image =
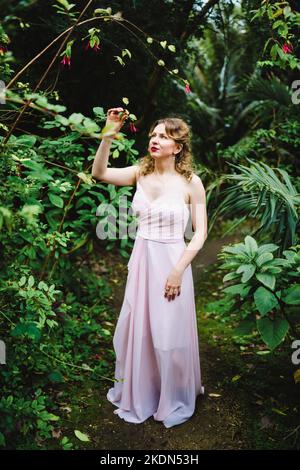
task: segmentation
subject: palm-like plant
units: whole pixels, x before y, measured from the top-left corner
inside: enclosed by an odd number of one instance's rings
[[[263,162],[255,162],[247,158],[250,168],[243,165],[228,164],[238,169],[239,173],[226,175],[226,179],[232,180],[233,184],[221,191],[220,196],[222,200],[211,216],[210,221],[212,225],[218,215],[235,215],[238,219],[237,224],[248,218],[257,218],[260,224],[258,228],[252,235],[260,233],[265,233],[272,234],[274,238],[274,242],[278,244],[281,252],[289,246],[295,244],[299,219],[298,211],[300,203],[300,196],[286,171],[280,168],[273,169]]]
[[[198,41],[199,56],[194,52],[195,58],[191,60],[186,70],[186,74],[193,90],[187,97],[187,104],[190,109],[195,121],[195,133],[199,139],[204,160],[211,158],[215,161],[216,145],[220,144],[224,148],[239,143],[243,139],[251,134],[255,128],[275,128],[283,121],[292,116],[297,117],[297,111],[291,97],[291,90],[287,84],[270,72],[264,78],[262,69],[253,61],[252,67],[248,63],[245,74],[243,66],[247,60],[241,47],[235,47],[240,39],[235,34],[235,18],[230,24],[227,32],[237,39],[225,48],[222,40],[222,32],[214,25],[215,34]],[[224,57],[222,62],[217,52],[221,48]],[[196,39],[191,45],[192,51],[196,49]],[[222,159],[218,163],[222,170]]]
[[[235,125],[238,126],[241,121],[250,116],[250,124],[252,128],[259,126],[269,125],[274,119],[274,117],[282,119],[287,116],[294,106],[291,99],[291,93],[287,85],[281,82],[279,78],[272,76],[268,79],[261,77],[256,69],[252,75],[244,78],[240,81],[239,86],[240,91],[236,91],[233,95],[244,105],[236,117]]]

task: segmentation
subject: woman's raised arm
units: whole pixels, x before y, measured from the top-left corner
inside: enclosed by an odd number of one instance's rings
[[[123,168],[107,168],[111,143],[115,136],[103,137],[96,154],[92,168],[92,176],[98,180],[119,186],[134,185],[136,182],[136,171],[138,166],[134,165]],[[114,130],[115,135],[120,130],[123,125],[127,115],[123,108],[112,108],[108,110],[106,124],[115,123]]]

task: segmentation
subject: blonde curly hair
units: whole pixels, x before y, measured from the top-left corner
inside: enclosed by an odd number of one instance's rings
[[[157,125],[162,123],[165,124],[166,135],[177,143],[182,145],[182,149],[175,155],[175,169],[189,181],[190,181],[195,171],[194,163],[191,151],[190,132],[190,128],[186,122],[183,119],[175,117],[168,117],[164,118],[158,119],[152,124],[148,133],[149,139],[152,133],[152,132]],[[138,171],[140,175],[146,175],[152,173],[155,167],[155,161],[148,152],[147,154],[138,161]]]

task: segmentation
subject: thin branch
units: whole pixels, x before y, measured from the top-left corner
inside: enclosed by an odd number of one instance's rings
[[[85,7],[81,12],[78,18],[63,41],[60,46],[49,65],[34,89],[33,92],[34,94],[38,90],[40,86],[43,82],[56,60],[67,41],[71,34],[78,24],[81,18],[84,14],[90,5],[94,0],[89,0]],[[16,126],[19,121],[29,105],[31,104],[32,100],[30,99],[24,106],[21,111],[16,120],[7,134],[3,141],[3,146],[8,141]]]

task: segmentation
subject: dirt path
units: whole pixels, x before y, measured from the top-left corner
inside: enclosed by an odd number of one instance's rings
[[[126,422],[113,413],[114,407],[106,398],[106,393],[112,382],[100,381],[99,388],[95,388],[95,382],[85,383],[85,389],[80,389],[80,399],[77,405],[73,405],[72,414],[70,418],[74,429],[79,429],[90,436],[91,441],[87,443],[79,443],[79,448],[112,450],[119,449],[149,449],[164,450],[185,449],[189,450],[198,449],[248,449],[252,447],[248,436],[247,413],[243,397],[239,396],[226,386],[227,378],[231,373],[232,364],[229,357],[220,348],[216,342],[212,342],[205,329],[205,314],[202,307],[202,300],[205,300],[205,290],[212,282],[211,278],[214,274],[213,265],[216,261],[218,252],[224,244],[234,241],[232,237],[207,242],[203,253],[199,253],[192,263],[194,279],[197,310],[200,355],[202,379],[206,394],[197,397],[195,413],[188,421],[180,425],[167,429],[161,422],[157,422],[151,417],[142,424],[134,424]],[[125,285],[125,280],[115,287],[114,296],[114,306],[118,312],[122,303]],[[126,260],[122,269],[118,272],[118,278],[127,279],[122,275],[122,271],[126,272]],[[212,393],[220,396],[208,396]]]

